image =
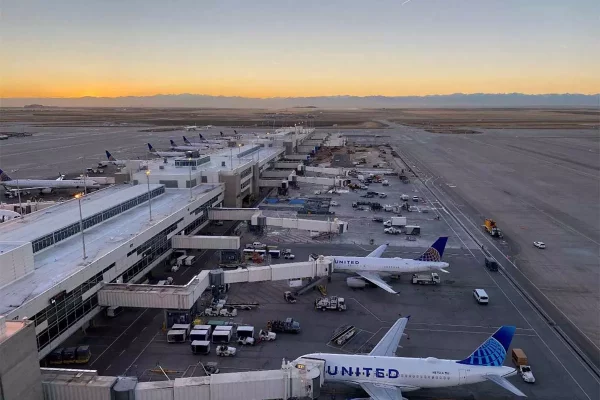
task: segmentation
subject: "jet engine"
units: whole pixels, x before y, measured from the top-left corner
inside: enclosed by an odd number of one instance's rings
[[[355,289],[361,289],[366,287],[367,283],[363,279],[355,277],[348,277],[346,280],[348,287]]]

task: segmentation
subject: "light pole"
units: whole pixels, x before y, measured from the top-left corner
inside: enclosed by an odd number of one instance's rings
[[[190,202],[192,199],[192,177],[191,179],[192,173],[192,157],[188,158],[189,170],[189,180],[190,198]]]
[[[83,255],[83,260],[87,259],[84,234],[84,229],[82,216],[82,212],[81,199],[84,196],[80,193],[76,193],[75,197],[78,201],[79,208],[80,224],[80,229],[82,241]]]
[[[238,156],[241,152],[241,149],[242,145],[240,142],[238,145]]]
[[[151,223],[152,219],[151,198],[150,185],[149,178],[150,172],[151,174],[150,170],[146,170],[147,184],[148,193],[149,211],[149,220]]]
[[[20,218],[23,218],[23,213],[21,197],[21,193],[19,184],[19,180],[18,175],[16,175],[17,187],[17,192],[19,204],[19,210]],[[15,169],[11,171],[11,172],[16,174],[19,170],[20,169]]]
[[[82,160],[83,175],[84,187],[84,195],[87,195],[87,188],[86,173],[85,160],[85,156],[82,156],[78,158]]]

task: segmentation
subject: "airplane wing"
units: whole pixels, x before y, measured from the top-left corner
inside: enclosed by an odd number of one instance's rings
[[[485,378],[490,381],[495,383],[500,386],[516,395],[522,397],[527,397],[526,395],[513,385],[513,384],[503,377],[499,375],[494,375],[488,374],[490,375],[484,375]]]
[[[356,271],[356,273],[364,279],[374,284],[388,292],[393,294],[397,294],[397,292],[384,281],[383,281],[379,275],[373,272],[360,271]]]
[[[366,257],[370,257],[379,258],[387,248],[389,244],[385,244],[380,246],[372,252],[367,255]]]
[[[396,322],[388,331],[384,336],[368,355],[370,356],[383,356],[394,357],[405,328],[408,321],[409,317],[404,318],[399,318]]]
[[[368,394],[373,400],[402,400],[401,390],[395,386],[367,383],[361,383],[360,385]]]

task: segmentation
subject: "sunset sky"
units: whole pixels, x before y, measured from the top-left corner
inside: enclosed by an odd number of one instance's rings
[[[565,93],[600,93],[600,0],[439,0],[385,1],[367,0],[241,1],[213,0],[133,0],[73,1],[3,0],[0,6],[0,97],[59,97],[144,95],[188,93],[258,97],[337,95],[414,95],[485,92]]]

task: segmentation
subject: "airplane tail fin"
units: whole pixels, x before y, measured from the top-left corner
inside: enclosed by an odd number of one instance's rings
[[[172,147],[176,147],[178,145],[171,139],[170,138],[170,143]]]
[[[155,152],[155,150],[151,144],[149,143],[147,143],[149,151],[151,152]]]
[[[491,336],[473,352],[470,356],[463,360],[456,362],[460,364],[483,366],[502,366],[506,357],[509,348],[516,329],[514,326],[502,326]]]
[[[419,261],[425,261],[440,262],[442,258],[448,238],[449,237],[439,237],[421,256],[415,259]]]
[[[221,130],[220,132],[220,136],[224,136],[223,132]]]
[[[191,144],[188,139],[184,136],[183,135],[183,140],[186,145],[191,145]]]
[[[201,133],[199,133],[200,140],[204,141],[205,139]]]
[[[8,181],[12,181],[12,177],[11,179],[1,168],[0,170],[0,181],[4,182]]]
[[[116,161],[116,160],[111,154],[108,150],[104,151],[106,152],[107,159],[110,161]]]

